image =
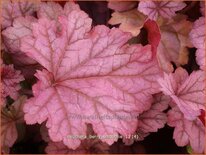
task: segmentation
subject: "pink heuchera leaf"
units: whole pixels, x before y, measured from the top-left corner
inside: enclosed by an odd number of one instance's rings
[[[196,20],[193,26],[193,28],[190,34],[190,37],[193,44],[196,48],[205,48],[204,45],[205,47],[204,43],[205,39],[205,31],[204,33],[205,27],[205,21],[204,17],[201,17],[197,20]]]
[[[49,141],[48,145],[45,149],[45,152],[51,154],[57,154],[55,153],[61,154],[59,153],[68,154],[86,154],[91,153],[96,154],[109,153],[109,145],[108,145],[105,143],[101,142],[93,131],[91,126],[89,125],[87,125],[87,136],[84,137],[83,135],[82,139],[81,144],[78,148],[74,150],[70,149],[65,145],[61,142],[55,142]],[[75,136],[74,134],[73,136]]]
[[[9,153],[9,149],[15,142],[18,136],[17,130],[16,127],[16,123],[22,123],[23,121],[23,114],[24,116],[23,110],[23,106],[25,102],[26,98],[26,96],[20,96],[9,108],[2,108],[1,113],[1,148],[3,153]]]
[[[29,78],[35,74],[36,69],[40,69],[40,66],[36,61],[29,57],[24,53],[20,50],[20,46],[21,38],[23,38],[23,37],[31,34],[32,32],[32,23],[37,22],[37,19],[31,16],[28,16],[24,17],[19,17],[15,19],[14,18],[13,26],[8,27],[8,28],[3,31],[2,32],[4,44],[5,44],[7,49],[6,52],[10,53],[12,60],[13,63],[18,70],[21,70],[22,74],[26,77],[24,78]]]
[[[152,19],[153,20],[157,20],[159,16],[166,18],[171,18],[176,15],[175,12],[180,10],[184,8],[186,5],[185,3],[180,1],[181,2],[165,1],[140,1],[138,6],[138,10],[148,16],[148,18]]]
[[[119,12],[127,11],[134,8],[136,5],[137,7],[137,2],[133,2],[119,1],[117,2],[113,1],[109,1],[108,6],[108,8],[112,9]]]
[[[31,15],[33,15],[36,10],[37,6],[38,5],[33,2],[25,1],[26,2],[15,1],[7,0],[3,0],[2,5],[2,27],[3,29],[7,27],[11,26],[15,18],[22,16]]]
[[[94,142],[91,143],[91,140],[84,144],[81,144],[81,146],[74,150],[70,149],[65,145],[61,142],[53,142],[51,141],[47,144],[49,145],[45,148],[45,152],[48,154],[88,154],[95,153],[95,154],[99,153],[103,154],[101,153],[108,153],[108,149],[109,149],[108,145],[105,144],[100,142],[96,142],[94,139]]]
[[[47,120],[46,126],[47,126],[51,140],[55,142],[61,141],[70,148],[75,149],[80,145],[80,139],[69,139],[68,135],[86,135],[86,123],[92,123],[94,131],[98,135],[129,135],[135,131],[137,124],[136,116],[150,107],[152,100],[151,94],[159,92],[159,86],[156,81],[161,75],[156,59],[152,58],[152,54],[150,46],[133,45],[129,46],[127,42],[131,37],[131,35],[114,28],[110,29],[104,26],[97,26],[91,30],[91,19],[82,11],[73,10],[66,16],[59,18],[58,24],[54,21],[46,19],[40,19],[33,26],[33,36],[25,37],[22,41],[22,51],[33,58],[46,68],[46,70],[37,72],[36,77],[40,80],[37,84],[33,86],[34,93],[34,97],[28,100],[24,108],[26,124],[41,123]],[[111,145],[116,139],[106,138],[101,140]]]
[[[123,138],[123,142],[127,145],[129,145],[133,144],[134,141],[141,141],[152,132],[156,132],[159,130],[157,129],[163,128],[167,121],[167,118],[166,113],[162,112],[168,108],[168,104],[171,102],[169,97],[161,93],[159,93],[154,95],[154,99],[153,104],[152,104],[150,109],[146,111],[139,115],[138,120],[138,124],[136,132],[133,134],[137,136],[132,138]]]
[[[187,71],[182,68],[178,68],[174,73],[167,74],[165,73],[164,77],[159,79],[158,81],[161,87],[161,89],[165,95],[169,95],[177,105],[180,109],[181,111],[187,119],[192,120],[196,119],[196,117],[200,115],[200,111],[201,109],[205,110],[205,91],[205,75],[204,71],[193,71],[189,76],[187,72]]]
[[[196,60],[198,64],[200,67],[200,69],[205,70],[206,66],[204,65],[206,65],[205,52],[206,48],[205,47],[205,19],[204,17],[200,17],[199,19],[195,21],[193,28],[190,34],[190,37],[191,41],[196,48],[197,48],[196,55]]]
[[[24,80],[24,77],[22,76],[20,71],[14,69],[13,66],[14,65],[8,65],[2,64],[1,67],[1,97],[2,101],[1,104],[3,104],[5,103],[5,99],[8,95],[9,96],[13,99],[17,99],[18,95],[18,91],[21,87],[20,88],[19,82]]]
[[[154,97],[154,102],[149,110],[146,111],[141,114],[138,118],[139,122],[138,123],[138,129],[139,129],[145,133],[156,132],[157,132],[158,129],[163,128],[167,120],[166,114],[163,111],[167,109],[168,108],[168,104],[170,100],[168,97],[162,94],[156,94]]]
[[[48,3],[43,2],[41,4],[40,2],[40,7],[38,11],[37,12],[38,18],[47,18],[53,20],[57,20],[60,15],[68,15],[71,11],[76,10],[80,11],[80,9],[78,5],[74,3],[70,2],[68,2],[64,5],[64,9],[60,4],[53,2],[46,2]]]
[[[190,144],[192,148],[194,153],[202,153],[204,152],[205,140],[205,129],[203,124],[199,118],[197,118],[194,120],[189,120],[185,118],[184,117],[183,113],[181,112],[177,106],[175,107],[173,107],[168,113],[168,125],[175,128],[173,135],[173,139],[174,138],[177,145],[180,146],[185,146],[189,144]]]
[[[205,16],[205,1],[200,1],[200,11],[203,16]]]
[[[37,19],[31,16],[26,16],[28,17],[19,17],[15,19],[14,18],[13,26],[9,27],[3,31],[2,32],[4,43],[6,46],[9,52],[12,53],[13,58],[15,64],[19,65],[19,64],[23,65],[34,64],[37,62],[24,54],[26,53],[21,52],[20,47],[21,38],[23,38],[23,37],[31,34],[32,32],[32,23],[36,21],[37,21]]]

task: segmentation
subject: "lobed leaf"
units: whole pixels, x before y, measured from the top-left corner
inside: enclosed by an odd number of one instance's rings
[[[139,116],[139,121],[138,128],[140,128],[144,133],[151,132],[158,132],[156,131],[160,128],[163,128],[166,121],[167,120],[166,115],[166,114],[162,112],[167,109],[168,105],[168,98],[166,96],[159,94],[155,97],[157,98],[154,104],[152,105],[150,109]],[[158,98],[159,101],[157,101]]]
[[[109,147],[110,146],[105,143],[101,142],[100,140],[93,131],[91,126],[89,125],[87,125],[87,135],[85,137],[81,137],[82,139],[81,144],[78,148],[74,150],[70,149],[65,145],[61,142],[54,142],[50,141],[45,149],[46,153],[54,154],[55,153],[73,154],[82,154],[82,153],[86,154],[95,153],[95,154],[102,153],[108,153]],[[74,134],[73,136],[75,136]]]
[[[197,118],[196,117],[200,115],[200,111],[201,109],[205,110],[205,95],[204,93],[205,89],[204,85],[205,79],[205,73],[202,71],[193,71],[189,77],[188,74],[183,68],[179,68],[174,72],[176,73],[165,74],[164,77],[159,79],[158,81],[161,87],[162,92],[166,95],[169,95],[177,105],[180,109],[183,114],[184,114],[185,118],[189,120],[193,120]]]
[[[192,47],[192,45],[189,39],[189,34],[192,28],[192,23],[187,20],[185,16],[178,14],[177,16],[169,20],[163,20],[161,24],[160,23],[161,39],[158,48],[157,56],[161,67],[164,71],[169,73],[174,71],[173,67],[172,62],[178,67],[182,65],[183,65],[187,64],[188,60],[188,56],[189,52],[187,47]]]
[[[2,21],[1,26],[2,24],[2,29],[4,29],[10,26],[12,26],[13,22],[15,18],[29,15],[33,15],[36,10],[38,7],[38,2],[31,2],[27,1],[21,2],[18,0],[19,1],[9,0],[3,0],[2,5]]]
[[[14,69],[13,65],[8,65],[2,64],[1,67],[1,98],[1,105],[4,105],[6,102],[6,97],[9,96],[14,100],[18,98],[18,92],[21,87],[20,87],[19,83],[24,80],[24,77],[22,76],[20,71]]]
[[[82,11],[73,10],[66,16],[61,16],[57,22],[44,18],[40,18],[37,23],[33,24],[33,35],[25,37],[22,41],[21,50],[45,67],[45,70],[36,72],[36,77],[40,80],[33,87],[34,97],[28,100],[24,107],[25,117],[27,124],[41,123],[47,120],[46,126],[49,130],[49,135],[52,141],[57,142],[61,141],[71,149],[75,149],[79,146],[81,141],[78,139],[69,139],[69,135],[86,135],[86,123],[91,123],[96,134],[101,136],[112,135],[117,137],[113,139],[107,138],[101,140],[110,145],[118,139],[117,134],[128,135],[134,132],[137,126],[137,121],[136,116],[149,108],[153,97],[150,95],[159,91],[156,79],[161,76],[161,71],[155,58],[153,58],[150,46],[133,45],[129,46],[126,42],[132,37],[128,33],[124,33],[116,28],[110,29],[104,26],[96,26],[91,31],[91,19]]]
[[[190,37],[191,41],[196,48],[197,48],[196,55],[196,60],[198,64],[200,67],[200,69],[205,70],[205,41],[205,18],[203,17],[201,17],[197,20],[196,20],[193,26],[193,28],[191,32],[190,33]]]
[[[19,65],[31,65],[36,63],[37,62],[24,54],[20,49],[21,38],[23,38],[23,37],[31,34],[32,32],[32,23],[36,21],[37,21],[37,19],[31,16],[28,16],[24,17],[19,17],[15,19],[14,18],[13,26],[11,26],[4,30],[2,32],[3,37],[5,46],[7,47],[9,53],[12,53],[13,61],[14,59],[14,64]]]
[[[138,10],[148,16],[149,19],[157,21],[155,20],[157,20],[159,16],[166,18],[171,18],[175,16],[176,15],[175,12],[180,10],[184,8],[187,5],[183,2],[179,1],[180,2],[166,1],[140,1],[138,6]]]
[[[169,97],[161,93],[159,93],[154,95],[154,99],[153,103],[150,108],[150,109],[140,114],[138,118],[138,126],[136,132],[132,135],[135,137],[130,138],[124,137],[123,139],[123,143],[124,141],[125,145],[129,145],[133,144],[134,141],[142,141],[146,137],[152,132],[156,132],[159,130],[157,129],[163,128],[167,121],[167,118],[166,113],[162,112],[167,109],[169,104],[171,101]]]
[[[64,7],[63,9],[62,6],[58,3],[53,2],[49,2],[45,3],[46,2],[41,2],[40,5],[39,10],[38,8],[37,14],[38,18],[47,18],[51,20],[57,20],[59,16],[66,15],[70,13],[71,11],[75,10],[80,11],[80,9],[78,5],[74,3],[70,2],[67,2]]]
[[[194,120],[189,120],[185,118],[183,114],[179,109],[177,106],[175,107],[173,107],[168,113],[168,125],[175,128],[173,135],[173,139],[174,138],[177,145],[182,147],[187,145],[190,144],[195,154],[196,153],[202,153],[204,152],[205,140],[205,130],[204,126],[201,121],[197,118]]]
[[[10,109],[4,108],[6,107],[2,108],[1,113],[1,144],[2,152],[5,153],[9,153],[9,148],[13,146],[18,137],[18,131],[17,133],[16,123],[22,123],[23,121],[23,114],[24,116],[23,110],[23,106],[25,102],[26,98],[26,96],[21,96],[8,108]]]
[[[140,32],[140,30],[143,26],[146,18],[145,17],[142,13],[139,12],[135,9],[132,10],[124,12],[115,12],[112,14],[112,18],[109,20],[109,24],[114,25],[120,24],[119,28],[124,31],[127,32],[131,32],[133,36],[137,36]]]
[[[157,54],[157,49],[159,45],[161,38],[160,30],[158,25],[155,21],[149,20],[148,20],[144,23],[144,27],[147,31],[148,35],[148,41],[151,46],[153,54],[153,56],[156,56]]]

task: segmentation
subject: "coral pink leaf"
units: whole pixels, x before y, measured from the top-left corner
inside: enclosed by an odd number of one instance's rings
[[[13,105],[9,107],[9,111],[7,108],[3,108],[1,112],[1,148],[4,153],[9,153],[9,149],[15,142],[18,136],[17,130],[16,127],[16,123],[22,123],[23,121],[23,114],[24,116],[23,110],[23,106],[25,102],[26,98],[25,96],[22,96],[12,104]]]
[[[81,40],[84,38],[84,34],[90,30],[91,26],[91,20],[85,13],[78,11],[74,11],[66,18],[62,18],[58,21],[61,23],[62,32],[63,31],[68,33],[61,34],[58,30],[59,27],[56,26],[56,22],[45,18],[40,18],[38,22],[33,24],[33,31],[34,37],[28,36],[24,38],[22,46],[22,50],[29,56],[33,58],[37,61],[49,71],[57,74],[57,67],[60,73],[63,69],[64,71],[67,66],[69,70],[74,65],[72,61],[76,60],[81,57],[76,57],[74,60],[67,56],[68,51],[83,50],[83,45],[82,49],[75,49],[76,44],[80,43],[80,44],[84,45],[91,44],[88,40]],[[73,46],[67,46],[71,44]],[[55,53],[52,51],[57,51]],[[62,35],[60,37],[57,36]]]
[[[183,115],[177,106],[175,107],[173,107],[168,113],[168,125],[175,128],[173,135],[173,139],[174,138],[177,145],[180,146],[185,146],[189,144],[190,144],[195,154],[196,153],[202,153],[204,152],[205,142],[205,129],[203,124],[199,118],[197,118],[194,120],[187,120]]]
[[[185,3],[180,1],[181,2],[167,1],[140,1],[138,6],[138,10],[146,15],[148,15],[149,18],[153,20],[158,20],[156,19],[160,16],[166,18],[170,18],[176,15],[175,12],[180,10],[184,8],[186,5]]]
[[[190,34],[190,37],[193,44],[196,48],[206,48],[204,47],[205,45],[204,46],[205,40],[205,18],[203,17],[201,17],[197,20],[196,20],[193,26],[193,28]]]
[[[40,5],[39,10],[37,12],[38,18],[48,18],[52,20],[53,19],[57,19],[59,15],[63,14],[63,9],[60,4],[53,2],[41,2]]]
[[[97,136],[93,131],[91,127],[91,126],[88,125],[87,128],[87,136],[83,136],[81,137],[82,139],[81,144],[78,148],[74,150],[70,149],[65,145],[61,142],[55,142],[49,141],[48,145],[45,150],[47,154],[48,153],[52,153],[52,154],[56,153],[78,154],[84,154],[93,153],[97,154],[102,153],[108,153],[109,147],[110,146],[105,143],[101,142],[99,138]],[[73,137],[75,136],[74,134]]]
[[[48,154],[88,154],[95,153],[95,154],[99,153],[103,154],[104,153],[108,153],[108,148],[109,148],[107,144],[107,147],[105,147],[105,144],[103,143],[97,143],[95,140],[92,141],[95,141],[95,142],[92,143],[92,142],[86,146],[85,146],[82,144],[81,146],[74,150],[70,149],[65,145],[61,142],[53,142],[51,141],[47,144],[49,145],[45,148],[45,152]],[[88,141],[89,143],[89,140],[85,140],[83,141]],[[107,149],[106,151],[105,148]]]
[[[22,52],[20,50],[20,46],[21,38],[28,35],[32,33],[32,29],[31,31],[33,21],[34,22],[37,21],[36,18],[35,18],[31,16],[26,16],[28,17],[19,17],[15,19],[14,18],[13,26],[9,27],[3,31],[2,32],[4,43],[9,51],[12,55],[15,61],[15,64],[19,64],[23,65],[28,64],[35,64],[36,62],[32,59],[28,57]]]
[[[22,38],[32,33],[32,23],[37,22],[37,19],[31,16],[27,16],[25,17],[19,17],[14,19],[13,25],[2,31],[3,40],[5,45],[8,50],[5,51],[9,53],[10,53],[11,58],[13,63],[18,70],[21,70],[22,74],[26,77],[24,78],[29,78],[34,75],[35,71],[35,70],[40,68],[40,66],[36,61],[29,57],[24,53],[20,50],[21,37]]]
[[[150,107],[152,99],[151,93],[157,93],[159,86],[155,80],[162,75],[156,60],[151,58],[152,53],[150,45],[143,47],[140,45],[131,45],[126,44],[131,37],[129,33],[124,33],[118,29],[110,29],[104,26],[97,26],[90,31],[91,25],[91,20],[84,12],[74,10],[66,16],[59,17],[59,23],[44,18],[39,20],[33,27],[33,36],[25,37],[22,42],[22,50],[28,55],[32,57],[46,68],[46,70],[37,72],[36,75],[39,80],[37,84],[33,86],[34,93],[34,97],[29,100],[24,107],[25,119],[28,124],[41,123],[47,120],[46,126],[47,126],[51,140],[55,142],[61,141],[70,148],[75,149],[80,145],[80,140],[67,138],[71,135],[86,135],[86,123],[92,123],[94,131],[98,135],[129,135],[135,131],[137,124],[136,116]],[[106,138],[101,140],[111,145],[116,139]],[[57,29],[60,25],[61,30]]]
[[[9,96],[14,99],[17,99],[18,95],[18,91],[20,88],[20,84],[19,86],[20,81],[23,81],[24,79],[25,78],[21,75],[20,71],[14,69],[13,66],[14,65],[6,65],[2,64],[1,67],[2,67],[1,70],[1,78],[2,82],[1,83],[2,87],[1,92],[1,96],[2,100],[4,101],[7,96]],[[3,103],[5,102],[1,102]]]
[[[206,51],[205,47],[202,49],[197,49],[196,54],[196,60],[198,64],[200,67],[200,69],[205,70],[206,70],[206,58],[205,49]]]
[[[139,116],[139,122],[138,127],[142,129],[142,131],[147,132],[157,132],[157,129],[164,127],[164,123],[165,125],[167,118],[166,120],[166,115],[162,111],[166,109],[168,102],[166,105],[162,105],[165,103],[160,103],[156,102],[158,103],[154,103],[150,109]],[[161,107],[164,106],[164,108]]]
[[[161,86],[161,90],[162,90],[164,94],[169,95],[178,106],[183,113],[186,118],[190,120],[192,120],[196,118],[196,117],[200,115],[200,111],[201,109],[205,110],[205,92],[204,94],[205,88],[205,84],[204,86],[205,80],[205,73],[202,71],[193,71],[191,75],[189,77],[185,69],[179,68],[175,71],[175,73],[166,74],[165,73],[164,78],[160,78],[158,81]]]
[[[170,97],[167,96],[161,93],[159,93],[154,95],[154,99],[153,103],[150,108],[150,109],[146,111],[139,115],[138,120],[138,126],[136,132],[134,133],[132,138],[128,136],[127,137],[123,137],[123,141],[125,144],[126,145],[130,145],[134,143],[134,141],[141,141],[152,132],[157,132],[158,129],[163,128],[165,124],[167,121],[166,113],[162,112],[167,109],[169,104],[171,101]]]
[[[117,2],[113,1],[109,1],[108,6],[109,8],[119,12],[127,11],[134,8],[137,4],[137,2],[132,1],[134,2],[119,1]]]
[[[203,17],[199,18],[199,19],[195,21],[193,28],[190,34],[191,41],[196,48],[197,48],[196,55],[196,60],[198,64],[202,70],[205,70],[206,68],[205,63],[206,65],[205,52],[205,48],[206,50],[205,45],[205,19],[206,18]]]
[[[141,135],[142,133],[143,131],[144,135],[148,135],[148,133],[153,132],[157,132],[158,129],[163,128],[167,120],[166,114],[163,111],[167,109],[168,108],[168,104],[170,101],[169,97],[168,97],[164,95],[159,93],[154,96],[154,102],[149,110],[146,111],[141,114],[140,115],[138,118],[139,122],[138,123],[137,134],[140,136],[145,137]],[[139,133],[138,134],[138,130],[142,132]]]
[[[59,3],[51,2],[46,2],[48,3],[43,2],[41,4],[40,2],[40,7],[38,11],[37,12],[38,18],[47,18],[53,20],[57,20],[60,15],[66,15],[70,13],[71,11],[76,10],[80,10],[79,6],[76,4],[71,2],[67,2],[64,7],[63,9],[62,7]]]
[[[36,3],[27,1],[23,2],[18,1],[4,0],[3,0],[2,5],[2,27],[3,29],[12,25],[14,19],[21,16],[32,15],[33,15],[37,8],[37,1]]]
[[[200,1],[200,11],[203,16],[205,16],[205,1]]]

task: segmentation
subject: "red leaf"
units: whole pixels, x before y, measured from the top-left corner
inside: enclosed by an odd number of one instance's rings
[[[199,118],[202,122],[204,125],[205,127],[205,111],[203,110],[201,110],[201,116],[200,114]]]
[[[46,68],[46,70],[37,72],[36,75],[39,81],[33,88],[34,92],[34,97],[29,100],[24,107],[25,117],[27,124],[41,123],[47,119],[46,125],[49,129],[50,139],[56,142],[63,141],[64,144],[73,149],[77,148],[80,144],[80,139],[68,139],[69,135],[86,135],[86,123],[92,123],[95,134],[103,136],[108,135],[117,136],[119,133],[124,136],[132,133],[135,131],[137,124],[136,116],[150,107],[152,99],[151,94],[159,92],[156,80],[161,74],[156,59],[151,58],[152,54],[150,46],[133,45],[129,46],[126,42],[132,37],[128,34],[114,28],[110,29],[104,26],[97,26],[91,30],[91,21],[85,13],[77,10],[72,10],[67,16],[62,16],[57,22],[46,19],[39,19],[37,23],[33,25],[33,36],[25,37],[22,41],[22,50],[29,56],[33,58]],[[106,138],[101,140],[111,145],[116,139]]]
[[[151,20],[147,20],[144,25],[144,29],[145,27],[148,32],[148,41],[151,45],[153,53],[153,56],[156,56],[157,50],[157,48],[159,44],[161,37],[161,36],[160,32],[159,27],[156,22]]]

